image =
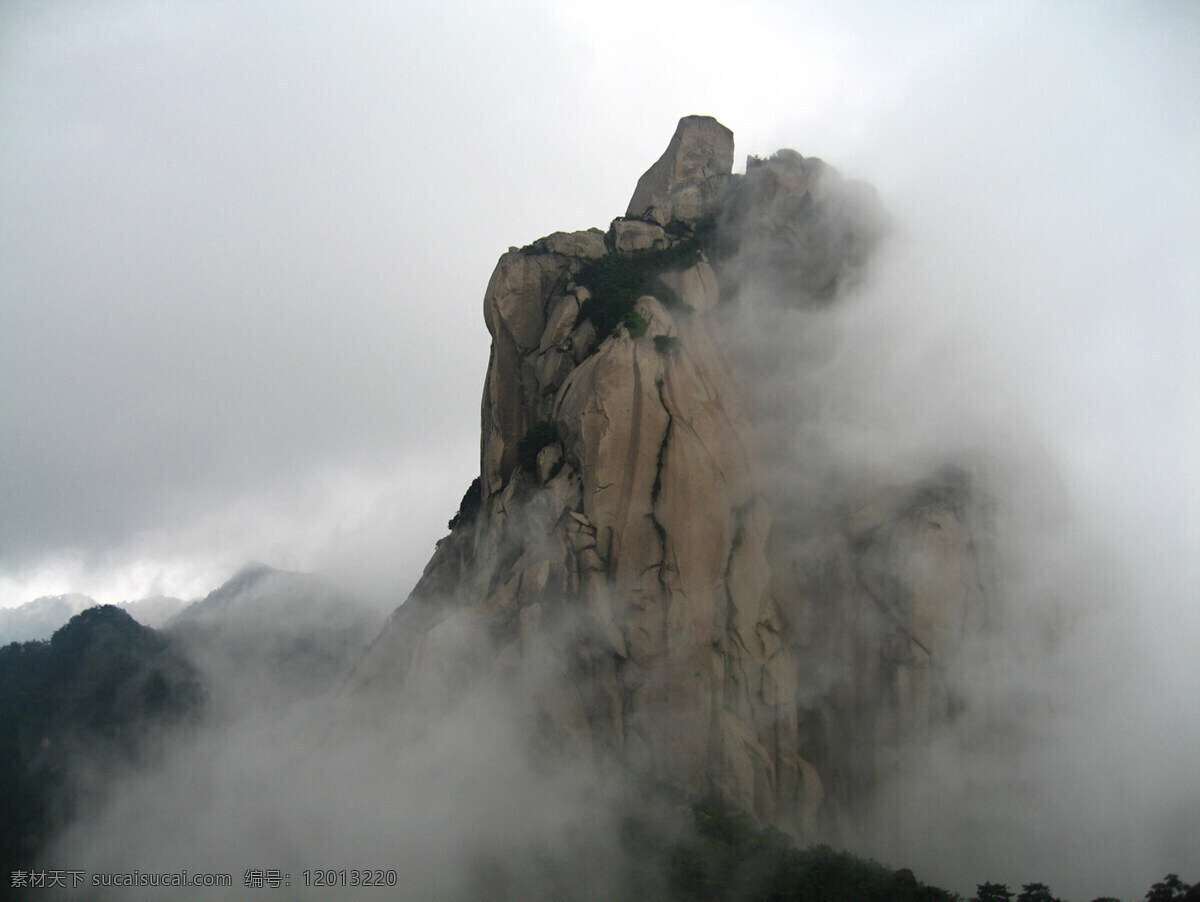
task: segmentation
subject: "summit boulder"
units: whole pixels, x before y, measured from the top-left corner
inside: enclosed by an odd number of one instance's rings
[[[681,119],[668,147],[660,158],[639,180],[626,212],[628,218],[649,220],[664,226],[675,220],[692,223],[713,212],[731,176],[734,150],[733,133],[714,118],[705,116],[689,116]]]

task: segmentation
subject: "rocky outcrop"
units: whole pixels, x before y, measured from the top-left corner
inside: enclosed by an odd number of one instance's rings
[[[619,254],[640,250],[660,250],[666,248],[669,243],[665,232],[661,226],[654,223],[629,219],[618,219],[613,222],[609,233],[613,247]]]
[[[626,217],[649,220],[665,226],[672,221],[694,222],[714,212],[729,181],[732,170],[734,145],[732,132],[710,116],[688,116],[681,120],[664,154],[639,180],[626,213]]]
[[[836,291],[862,262],[880,220],[868,191],[843,182],[831,168],[786,151],[732,178],[732,135],[712,118],[684,118],[664,155],[640,180],[627,215],[602,232],[559,233],[502,256],[485,293],[484,314],[493,342],[482,402],[481,477],[409,600],[397,610],[351,679],[352,691],[398,693],[400,708],[434,711],[472,681],[507,682],[529,698],[540,745],[618,764],[696,796],[715,795],[806,840],[829,834],[886,766],[886,750],[951,714],[955,700],[940,671],[985,612],[978,525],[966,480],[944,475],[915,486],[861,485],[827,517],[818,518],[769,488],[754,400],[725,335],[758,267],[791,286],[802,301]]]

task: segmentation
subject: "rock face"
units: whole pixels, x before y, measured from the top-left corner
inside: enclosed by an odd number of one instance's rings
[[[626,214],[630,218],[650,220],[664,226],[674,220],[693,222],[713,212],[731,176],[734,146],[732,132],[711,117],[689,116],[681,120],[664,154],[639,180]]]
[[[541,742],[570,754],[614,762],[695,796],[714,795],[805,840],[832,835],[883,772],[888,750],[953,713],[954,701],[938,671],[983,619],[985,604],[977,520],[966,479],[946,473],[914,486],[868,486],[815,529],[813,519],[769,492],[754,402],[723,332],[757,276],[790,286],[801,300],[836,292],[860,263],[881,230],[873,193],[844,182],[830,168],[789,151],[731,177],[732,134],[710,117],[682,119],[666,153],[639,181],[627,214],[607,232],[559,233],[501,257],[484,296],[484,314],[493,344],[482,400],[481,476],[411,596],[394,614],[354,674],[351,691],[397,695],[401,706],[432,711],[473,680],[513,680],[529,694]]]

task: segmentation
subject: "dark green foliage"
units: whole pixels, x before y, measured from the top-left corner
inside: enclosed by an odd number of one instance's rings
[[[584,301],[580,309],[579,322],[590,322],[595,326],[597,342],[602,341],[610,335],[621,322],[626,313],[632,311],[634,301],[629,301],[629,307],[627,312],[625,298],[615,298],[611,297],[605,298],[592,297]]]
[[[713,213],[701,218],[690,224],[674,219],[663,228],[667,234],[681,240],[691,240],[705,255],[710,260],[720,260],[728,256],[734,248],[723,239],[718,226],[717,215]]]
[[[519,468],[527,472],[532,473],[536,471],[537,457],[540,451],[557,440],[557,433],[553,423],[549,421],[542,421],[533,426],[518,443],[517,452]]]
[[[4,815],[0,820],[0,872],[28,866],[44,842],[71,817],[81,804],[98,797],[117,768],[143,759],[154,730],[176,723],[200,704],[202,696],[197,671],[164,636],[135,622],[126,612],[112,605],[90,608],[70,620],[48,641],[14,644],[0,648],[0,784],[5,788]]]
[[[1167,874],[1162,881],[1155,883],[1147,893],[1145,897],[1146,902],[1176,902],[1185,898],[1189,889],[1188,885],[1182,882],[1176,874]]]
[[[655,348],[659,353],[668,354],[672,354],[677,353],[681,345],[680,341],[677,337],[666,335],[658,335],[654,337]]]
[[[719,228],[717,218],[714,214],[697,221],[694,230],[694,238],[709,260],[719,263],[729,258],[735,251],[734,244],[723,231]]]
[[[1032,883],[1023,885],[1022,892],[1017,895],[1017,902],[1061,902],[1050,891],[1046,885],[1039,883]]]
[[[648,328],[648,323],[636,309],[631,309],[622,316],[621,322],[627,329],[631,338],[638,338],[644,335]]]
[[[694,823],[698,834],[702,837],[735,847],[742,847],[754,845],[759,841],[759,832],[753,825],[745,814],[719,802],[710,800],[693,806]]]
[[[607,255],[585,265],[576,277],[576,282],[589,290],[592,296],[580,307],[579,322],[591,321],[596,329],[598,341],[603,341],[618,325],[625,324],[634,338],[644,334],[644,321],[635,311],[636,300],[642,295],[653,294],[665,303],[673,303],[677,298],[657,279],[661,272],[688,269],[700,259],[700,243],[694,238],[688,238],[668,248]],[[639,320],[643,325],[635,335]]]
[[[987,882],[987,883],[977,885],[977,892],[973,902],[1011,902],[1013,895],[1006,884],[1000,884]]]
[[[454,516],[448,523],[448,528],[453,530],[459,527],[468,526],[474,522],[482,505],[482,486],[480,477],[476,477],[466,491],[460,503],[458,510]]]

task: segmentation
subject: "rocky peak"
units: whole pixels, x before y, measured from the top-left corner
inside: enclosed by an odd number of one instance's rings
[[[714,118],[705,116],[688,116],[681,119],[667,149],[655,164],[642,175],[637,184],[626,213],[627,218],[643,219],[666,225],[674,220],[692,223],[713,212],[731,176],[734,150],[733,133]]]
[[[481,475],[411,596],[394,614],[350,681],[350,689],[391,692],[406,709],[436,712],[458,688],[477,680],[521,685],[536,710],[540,740],[579,758],[607,759],[694,796],[716,795],[754,817],[808,839],[832,835],[863,788],[873,785],[892,749],[950,714],[953,706],[939,670],[981,618],[985,599],[977,527],[967,489],[931,491],[928,485],[859,487],[865,497],[843,498],[843,515],[818,521],[770,488],[748,373],[731,350],[729,310],[762,277],[802,298],[835,296],[877,237],[877,200],[821,162],[785,150],[731,177],[732,133],[710,117],[683,118],[663,157],[640,178],[628,215],[603,232],[558,233],[502,255],[485,293],[483,312],[493,342],[482,400]]]

